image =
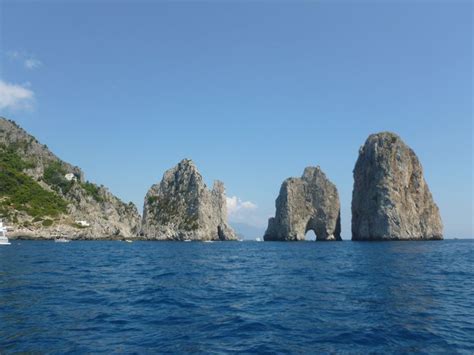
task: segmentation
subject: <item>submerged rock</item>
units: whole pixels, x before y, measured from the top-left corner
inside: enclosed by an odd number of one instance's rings
[[[352,240],[400,240],[423,239],[442,239],[443,228],[438,207],[434,202],[430,191],[424,179],[422,167],[416,155],[401,139],[398,135],[388,132],[370,135],[359,151],[359,156],[354,169],[354,184],[352,204]]]
[[[302,178],[290,178],[285,180],[282,184],[278,198],[276,200],[276,213],[275,217],[269,219],[267,231],[265,232],[264,240],[269,241],[291,241],[304,240],[306,232],[310,230],[314,231],[316,235],[316,240],[341,240],[340,231],[340,205],[338,193],[336,186],[328,180],[326,176],[319,167],[307,167],[304,171]]]
[[[161,182],[152,186],[145,197],[142,227],[142,233],[146,239],[167,240],[236,240],[235,233],[227,223],[227,213],[225,192],[223,183],[219,181],[215,182],[212,190],[208,190],[194,163],[190,160],[184,159],[176,166],[165,173]]]

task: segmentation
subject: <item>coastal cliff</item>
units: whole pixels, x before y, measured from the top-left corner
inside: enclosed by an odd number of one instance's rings
[[[86,181],[81,169],[61,160],[42,144],[11,120],[0,118],[0,216],[13,230],[8,236],[15,238],[51,238],[57,236],[65,236],[75,239],[112,239],[133,238],[138,234],[140,226],[140,216],[134,204],[123,202],[102,186]]]
[[[443,227],[439,211],[423,175],[423,169],[414,151],[407,146],[398,135],[388,132],[384,132],[371,135],[360,149],[359,156],[354,169],[354,185],[352,203],[352,240],[412,240],[443,239]]]
[[[236,235],[227,222],[227,216],[225,192],[223,182],[215,181],[212,191],[207,188],[201,175],[192,161],[188,159],[184,159],[175,167],[165,172],[161,182],[152,186],[145,197],[142,227],[143,238],[157,240],[237,240]]]
[[[276,200],[276,212],[275,217],[269,219],[268,226],[264,236],[264,241],[295,241],[304,240],[306,232],[310,230],[314,231],[316,235],[316,240],[320,241],[341,240],[340,231],[340,205],[338,193],[336,186],[329,180],[319,166],[317,167],[307,167],[304,171],[302,178],[290,178],[285,180],[282,184],[278,198]]]

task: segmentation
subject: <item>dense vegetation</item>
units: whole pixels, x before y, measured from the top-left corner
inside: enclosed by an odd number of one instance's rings
[[[104,200],[103,199],[100,193],[100,188],[96,185],[87,181],[87,182],[81,184],[81,185],[86,192],[90,195],[98,202],[102,202]]]
[[[44,175],[43,178],[45,182],[58,192],[62,192],[63,194],[67,194],[70,190],[75,181],[70,181],[65,178],[67,172],[63,165],[58,161],[54,161],[48,165],[44,171]]]
[[[48,167],[44,170],[44,174],[43,178],[45,182],[58,192],[62,192],[65,196],[70,190],[75,183],[75,181],[70,181],[65,178],[65,176],[68,172],[62,163],[58,161],[54,161],[48,165]],[[102,202],[103,199],[100,193],[100,188],[96,185],[87,181],[88,182],[81,183],[80,185],[88,195],[92,196],[92,198],[98,202]]]
[[[148,204],[152,205],[153,204],[157,202],[158,201],[158,197],[156,196],[148,196]]]
[[[0,146],[0,214],[8,215],[9,210],[13,209],[23,211],[34,217],[51,216],[56,216],[66,211],[67,204],[65,200],[53,192],[45,190],[34,179],[23,173],[24,169],[35,167],[33,164],[24,160],[12,149],[4,146]]]

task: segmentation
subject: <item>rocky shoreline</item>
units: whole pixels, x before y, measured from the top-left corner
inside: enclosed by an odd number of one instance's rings
[[[7,234],[12,239],[51,240],[59,236],[77,240],[127,240],[208,241],[228,241],[237,240],[236,234],[227,222],[227,210],[224,184],[217,180],[209,190],[191,159],[185,159],[165,173],[161,181],[150,188],[145,197],[142,218],[133,203],[125,203],[102,186],[87,181],[81,169],[63,161],[11,120],[0,117],[0,218],[15,230]],[[371,135],[360,149],[354,172],[354,184],[352,202],[352,241],[420,240],[443,240],[443,227],[439,210],[424,179],[422,166],[414,152],[394,133],[383,132]],[[282,184],[276,203],[275,217],[270,218],[264,237],[264,241],[303,241],[307,231],[314,230],[317,241],[341,241],[340,201],[337,188],[319,167],[306,167],[301,178],[288,178]]]

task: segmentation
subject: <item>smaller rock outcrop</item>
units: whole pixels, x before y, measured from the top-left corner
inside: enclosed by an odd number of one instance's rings
[[[223,183],[219,181],[215,182],[212,190],[207,189],[202,177],[193,162],[188,159],[184,159],[176,166],[165,173],[161,182],[152,186],[145,197],[142,227],[142,234],[146,239],[163,240],[237,240],[234,230],[227,224],[227,213],[225,192]]]
[[[275,217],[269,219],[268,226],[264,236],[264,241],[296,241],[305,239],[305,234],[310,230],[314,230],[317,241],[341,240],[340,231],[340,205],[338,193],[336,186],[330,182],[322,170],[318,167],[307,167],[304,171],[302,178],[290,178],[285,180],[282,184],[278,198],[276,200],[276,213]]]
[[[354,184],[352,204],[352,240],[413,240],[442,239],[443,229],[439,210],[433,199],[427,184],[423,176],[423,169],[415,153],[402,140],[398,135],[388,132],[384,132],[370,135],[359,151],[359,156],[354,169]]]

